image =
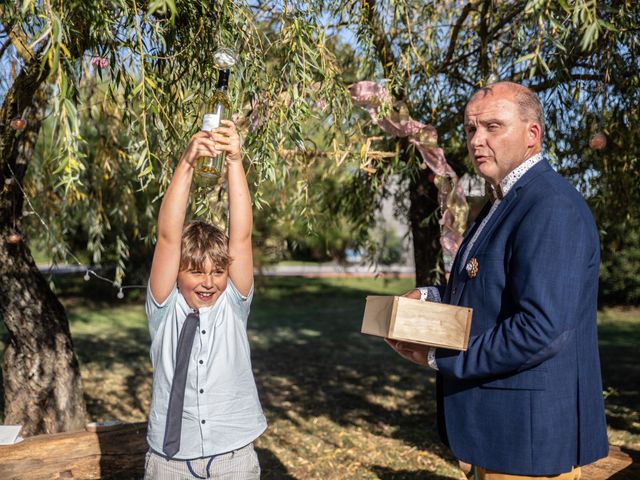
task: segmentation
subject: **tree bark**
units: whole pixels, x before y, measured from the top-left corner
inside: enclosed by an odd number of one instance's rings
[[[36,142],[46,99],[42,88],[48,72],[40,67],[40,59],[35,57],[27,62],[7,93],[0,112],[0,154],[3,162],[0,177],[0,317],[5,323],[8,333],[2,367],[5,409],[4,423],[23,425],[22,436],[82,429],[86,422],[86,408],[83,396],[78,362],[74,352],[67,318],[63,307],[51,290],[36,266],[21,229],[21,221],[24,198],[21,185]],[[23,118],[28,123],[24,130],[12,129],[11,120],[15,118]]]
[[[441,234],[438,219],[434,214],[438,210],[437,193],[437,188],[429,179],[430,170],[420,170],[418,174],[411,179],[409,187],[410,202],[409,213],[409,220],[413,238],[416,286],[423,286],[443,283],[444,279],[442,272],[442,263],[440,259],[441,251],[439,240]]]

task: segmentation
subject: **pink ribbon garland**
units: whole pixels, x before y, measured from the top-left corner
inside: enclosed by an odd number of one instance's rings
[[[440,244],[445,258],[445,272],[449,273],[452,261],[463,240],[463,233],[465,229],[468,206],[462,189],[458,182],[458,176],[446,160],[443,150],[437,146],[437,131],[432,125],[426,125],[411,118],[405,106],[400,105],[399,111],[392,110],[385,118],[380,118],[379,112],[382,105],[391,103],[392,99],[386,88],[371,81],[360,81],[349,88],[354,103],[363,106],[370,114],[373,122],[379,126],[385,132],[400,138],[408,137],[409,142],[417,148],[424,162],[436,175],[434,181],[438,190],[438,198],[442,211],[442,216],[439,221],[441,228]]]

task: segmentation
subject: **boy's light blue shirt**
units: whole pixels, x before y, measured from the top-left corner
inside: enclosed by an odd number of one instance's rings
[[[213,306],[199,309],[200,322],[192,350],[188,370],[181,435],[180,449],[174,458],[187,460],[224,453],[245,446],[257,438],[266,428],[266,421],[261,408],[251,367],[249,343],[246,328],[253,292],[253,287],[247,297],[242,296],[229,278],[226,288]],[[161,454],[165,429],[166,415],[174,369],[177,342],[185,317],[193,311],[176,287],[162,304],[157,303],[147,287],[146,311],[151,338],[151,360],[154,369],[152,403],[149,417],[147,439],[151,449]]]

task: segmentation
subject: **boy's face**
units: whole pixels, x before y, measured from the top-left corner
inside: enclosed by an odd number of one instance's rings
[[[195,309],[212,306],[227,286],[228,272],[226,269],[219,269],[214,267],[210,259],[208,257],[203,266],[202,270],[194,269],[181,270],[178,274],[177,282],[178,288],[190,307]]]

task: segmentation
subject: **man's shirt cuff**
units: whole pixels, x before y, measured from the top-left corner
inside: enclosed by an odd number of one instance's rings
[[[438,368],[436,360],[436,349],[435,347],[431,347],[428,352],[427,355],[427,362],[428,366],[435,370],[438,370]]]
[[[441,303],[440,293],[437,287],[433,286],[428,286],[426,287],[418,287],[421,296],[420,299],[422,301],[429,301],[434,302]]]

